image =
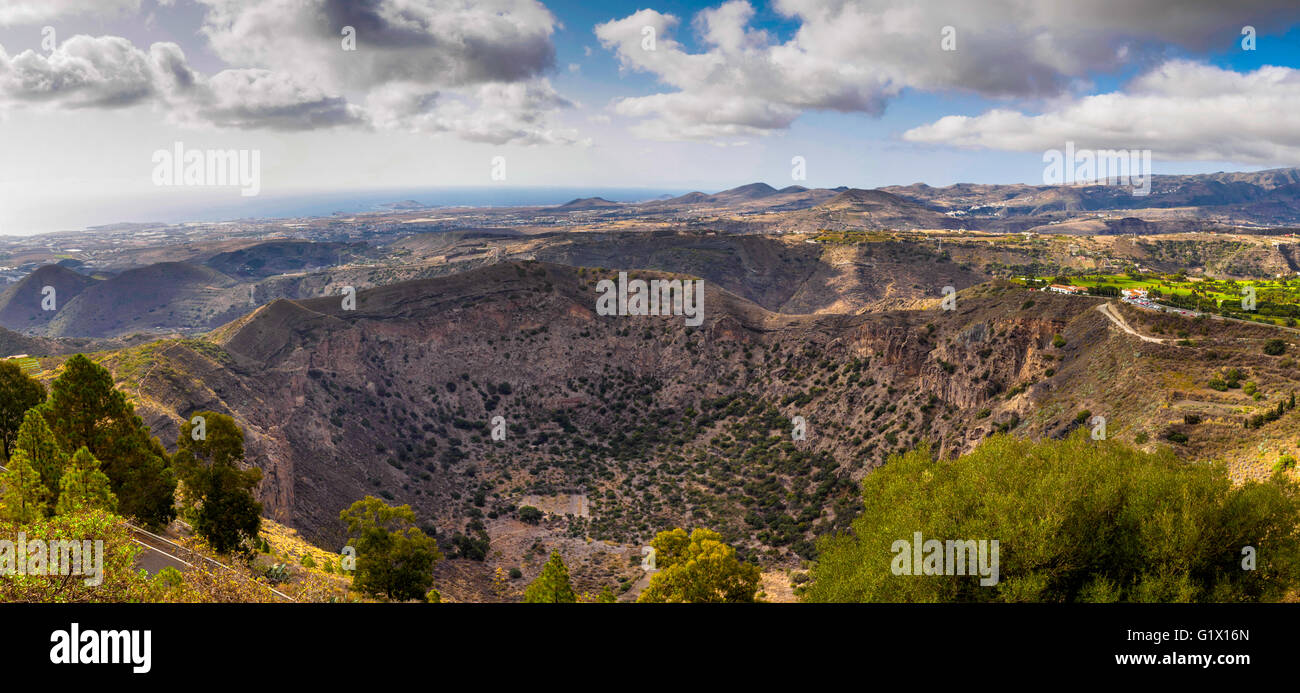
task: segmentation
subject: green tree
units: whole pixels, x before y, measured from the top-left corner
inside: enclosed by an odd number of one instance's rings
[[[0,444],[4,458],[8,459],[13,450],[19,428],[27,411],[45,401],[46,393],[44,386],[39,382],[27,376],[17,364],[9,360],[0,360]]]
[[[537,525],[543,517],[543,514],[537,507],[525,505],[518,508],[518,516],[520,520],[528,524]]]
[[[524,603],[574,603],[578,600],[570,583],[567,569],[558,551],[553,550],[541,573],[526,588],[524,599]]]
[[[173,498],[176,482],[168,463],[169,458],[161,443],[153,437],[123,393],[114,388],[112,377],[108,370],[78,353],[70,358],[52,384],[49,400],[39,408],[65,450],[74,450],[84,446],[101,462],[119,502],[119,512],[151,526],[162,526],[174,517]]]
[[[43,485],[52,492],[49,503],[52,507],[57,503],[61,477],[69,459],[38,409],[30,409],[26,414],[18,430],[14,449],[22,452],[41,477]]]
[[[636,601],[646,603],[673,602],[702,603],[741,603],[754,601],[761,573],[757,566],[738,560],[734,548],[726,544],[719,533],[703,528],[696,528],[688,536],[684,529],[678,528],[660,533],[650,543],[655,550],[655,564],[657,571],[651,578],[649,585]]]
[[[42,483],[40,475],[21,451],[15,451],[14,455],[7,461],[7,471],[0,473],[0,517],[13,522],[24,524],[35,522],[45,517],[48,504],[49,491]]]
[[[241,469],[239,464],[244,458],[243,433],[232,417],[212,411],[203,411],[181,424],[173,465],[184,484],[183,508],[197,533],[219,552],[226,554],[259,537],[262,504],[255,500],[254,492],[262,477],[261,469]]]
[[[933,460],[926,446],[894,457],[862,480],[863,513],[853,522],[853,533],[825,537],[804,599],[816,602],[1085,601],[1185,602],[1277,600],[1296,587],[1300,564],[1300,487],[1279,475],[1267,480],[1234,486],[1223,464],[1180,462],[1167,447],[1150,454],[1115,440],[1093,441],[1082,428],[1065,440],[1028,441],[1005,435],[991,436],[972,452],[955,460]],[[961,574],[909,575],[896,564],[918,531],[925,540],[963,542],[983,540],[991,558],[991,540],[999,540],[997,583],[983,587],[972,565]],[[1242,569],[1246,554],[1257,556],[1257,569]]]
[[[100,469],[100,462],[83,445],[73,456],[70,464],[61,477],[56,512],[60,516],[92,509],[115,512],[118,500],[111,490],[111,484],[108,478]]]
[[[92,510],[69,515],[58,515],[40,520],[23,528],[29,541],[35,539],[51,542],[60,540],[81,543],[85,541],[103,541],[102,561],[95,561],[98,584],[87,584],[87,579],[57,575],[30,575],[20,578],[8,576],[0,580],[0,603],[136,603],[158,599],[157,592],[152,589],[147,574],[136,566],[136,559],[143,548],[133,540],[128,528],[119,517],[100,510]]]
[[[409,505],[393,507],[372,496],[367,496],[340,513],[340,519],[346,524],[350,539],[347,543],[356,549],[356,567],[353,586],[367,594],[392,600],[425,600],[432,589],[432,567],[442,557],[435,540],[416,527],[416,518]]]

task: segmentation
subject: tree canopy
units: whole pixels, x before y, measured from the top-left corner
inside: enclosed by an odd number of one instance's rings
[[[573,603],[577,601],[577,597],[570,583],[568,571],[558,551],[553,549],[547,562],[540,573],[528,586],[525,591],[524,603]]]
[[[238,463],[244,459],[243,433],[231,417],[217,412],[203,411],[181,424],[173,465],[184,484],[183,509],[196,530],[217,552],[228,553],[259,536],[262,504],[255,500],[254,491],[263,476],[258,468],[241,469]]]
[[[637,602],[741,603],[754,601],[760,576],[759,567],[741,561],[737,558],[735,549],[725,543],[721,535],[711,530],[698,528],[688,535],[684,529],[678,528],[670,531],[660,532],[650,544],[655,551],[656,573],[652,575],[649,586],[638,598]]]
[[[153,437],[123,393],[115,388],[110,371],[77,353],[65,363],[60,374],[52,383],[49,400],[39,408],[64,450],[75,450],[84,446],[100,461],[118,499],[121,514],[133,517],[148,525],[159,526],[174,518],[173,498],[176,482],[169,465],[169,458],[161,443]]]
[[[18,430],[14,450],[22,453],[39,474],[43,485],[50,493],[49,502],[52,507],[57,502],[60,478],[69,459],[42,415],[34,408],[26,413]]]
[[[1296,484],[1277,474],[1271,480],[1234,486],[1222,464],[1181,462],[1167,449],[1148,454],[1115,440],[1094,441],[1081,429],[1066,440],[1034,442],[997,434],[957,460],[933,460],[926,446],[895,457],[862,480],[864,511],[853,523],[853,533],[823,538],[805,598],[816,602],[1071,601],[1186,602],[1276,600],[1295,587],[1300,549],[1300,498]],[[999,540],[997,584],[982,587],[977,575],[895,575],[895,541],[911,541],[917,531],[926,539],[958,542]],[[1258,564],[1247,570],[1249,558]]]
[[[367,496],[340,513],[340,519],[348,526],[349,544],[356,549],[356,568],[353,580],[354,586],[366,594],[391,600],[425,600],[432,589],[432,567],[442,557],[435,540],[416,527],[416,518],[409,505],[394,507],[373,496]]]
[[[9,360],[0,360],[0,444],[4,458],[7,459],[12,452],[20,426],[27,411],[45,401],[47,392],[41,383],[31,378],[15,363]]]
[[[56,511],[60,516],[93,509],[111,512],[116,510],[118,500],[111,490],[111,484],[108,478],[100,469],[100,462],[83,446],[74,454],[68,467],[61,476]]]
[[[46,516],[50,492],[43,484],[39,473],[21,451],[16,451],[7,462],[7,471],[0,473],[0,518],[22,524],[32,523]]]

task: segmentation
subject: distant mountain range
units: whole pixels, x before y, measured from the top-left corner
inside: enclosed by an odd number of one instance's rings
[[[708,262],[698,262],[698,239],[687,251],[676,238],[671,253],[656,247],[654,237],[634,234],[615,242],[608,234],[641,231],[683,231],[742,236],[861,230],[967,230],[1096,236],[1241,231],[1280,235],[1300,224],[1300,168],[1254,172],[1154,177],[1149,195],[1136,197],[1128,187],[1109,185],[1054,186],[959,184],[938,188],[922,184],[877,189],[782,187],[756,182],[714,193],[697,192],[640,202],[615,202],[603,196],[578,197],[560,205],[449,212],[433,223],[414,210],[389,212],[368,223],[366,241],[259,240],[195,235],[155,246],[122,243],[88,253],[26,251],[33,271],[0,291],[0,326],[42,337],[110,338],[141,332],[196,332],[212,329],[274,298],[302,299],[349,286],[362,287],[432,276],[499,261],[512,243],[514,256],[589,266],[647,267],[708,277],[746,295],[732,277],[746,277],[756,264],[748,254],[759,247],[711,248]],[[1225,274],[1243,276],[1266,265],[1274,273],[1295,271],[1293,250],[1289,247],[1232,264],[1218,257],[1173,255],[1163,250],[1133,249],[1132,260],[1158,266],[1176,256],[1184,266],[1218,266]],[[89,234],[82,238],[61,238],[63,248],[91,247],[97,237]],[[806,278],[795,275],[779,282],[781,291],[794,291]],[[1008,265],[1030,262],[1021,257],[995,260]],[[303,234],[308,224],[294,224],[293,234]]]
[[[956,184],[938,188],[921,183],[868,190],[844,187],[814,188],[793,185],[778,189],[760,181],[715,193],[693,192],[672,198],[632,204],[616,204],[597,198],[576,199],[560,208],[587,209],[606,206],[645,211],[723,209],[743,213],[812,211],[775,224],[774,231],[816,230],[809,227],[825,223],[827,228],[960,228],[1015,232],[1109,211],[1158,222],[1197,220],[1216,223],[1242,222],[1255,225],[1300,225],[1300,168],[1287,168],[1253,172],[1153,176],[1149,195],[1136,195],[1128,185],[1100,185]]]

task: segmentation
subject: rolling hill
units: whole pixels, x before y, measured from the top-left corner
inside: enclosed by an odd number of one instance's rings
[[[87,288],[96,284],[96,280],[59,265],[46,265],[37,269],[17,283],[11,285],[0,294],[0,326],[19,331],[42,330],[54,317],[60,308],[65,306]],[[55,311],[43,310],[44,289],[48,286],[56,290],[53,296]]]
[[[168,262],[126,271],[106,280],[93,283],[54,313],[46,329],[48,336],[109,337],[136,331],[207,328],[220,323],[222,315],[236,306],[245,311],[250,302],[248,293],[239,291],[236,280],[208,267],[186,263]]]

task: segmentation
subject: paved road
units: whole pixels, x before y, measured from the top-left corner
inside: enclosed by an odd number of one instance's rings
[[[137,557],[137,566],[144,569],[152,574],[169,565],[183,571],[190,570],[200,570],[204,572],[228,571],[242,578],[253,581],[249,576],[209,557],[189,549],[158,535],[138,527],[128,522],[127,526],[132,534],[132,540],[147,549]],[[286,601],[295,601],[292,597],[269,586],[262,585],[278,597]],[[151,570],[150,565],[157,565],[156,570]]]
[[[179,558],[160,549],[133,538],[136,543],[142,545],[145,549],[136,557],[135,567],[145,570],[151,576],[155,575],[165,568],[170,567],[180,571],[186,571],[194,569],[193,565]]]
[[[181,571],[200,570],[211,573],[215,570],[224,570],[249,580],[253,579],[220,562],[186,548],[165,538],[136,526],[129,522],[124,522],[131,535],[131,540],[145,549],[137,556],[135,565],[153,576],[168,566]],[[268,586],[267,589],[285,601],[295,601],[291,596]],[[9,470],[0,464],[0,472]]]

